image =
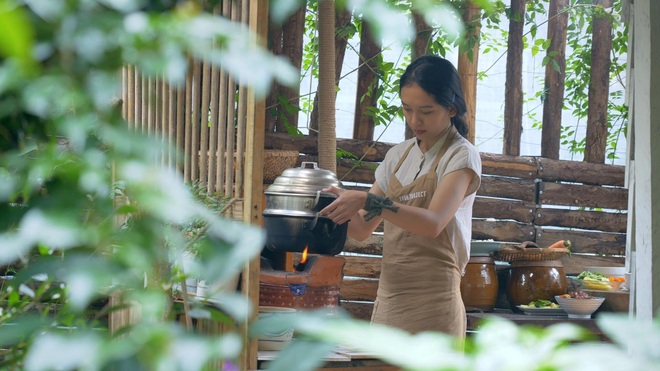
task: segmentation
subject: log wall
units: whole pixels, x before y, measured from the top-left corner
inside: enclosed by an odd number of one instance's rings
[[[478,191],[473,210],[473,239],[516,242],[533,241],[543,247],[561,239],[570,239],[573,244],[572,254],[562,260],[567,274],[577,274],[589,266],[623,265],[625,261],[628,190],[623,188],[624,166],[482,153],[482,185]],[[356,317],[363,319],[369,318],[377,290],[383,237],[380,230],[362,242],[349,238],[342,254],[346,260],[340,294],[341,305]],[[338,175],[347,188],[367,190],[374,181],[373,171],[392,144],[349,140],[339,140],[337,146],[371,161],[341,160],[338,166]],[[302,153],[298,161],[314,161],[316,154],[306,137],[294,139],[267,134],[267,147],[295,149]]]

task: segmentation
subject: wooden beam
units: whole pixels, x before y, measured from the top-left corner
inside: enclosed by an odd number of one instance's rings
[[[592,185],[574,184],[566,184],[550,182],[540,182],[539,197],[538,203],[544,205],[577,206],[587,208],[595,208],[612,209],[625,211],[628,207],[628,190],[624,188],[610,187],[604,187]]]
[[[259,226],[263,225],[263,152],[265,137],[265,101],[257,98],[254,90],[249,88],[248,93],[246,129],[245,180],[243,221]],[[259,286],[260,258],[256,257],[245,266],[242,272],[242,281],[241,290],[248,298],[252,304],[253,308],[258,308],[259,302]],[[269,0],[251,0],[249,10],[249,29],[263,42],[267,36]],[[242,369],[257,370],[257,339],[248,340],[248,328],[256,319],[256,313],[248,321],[247,325],[241,329],[241,334],[247,343],[247,347],[241,355]]]
[[[625,166],[617,165],[587,163],[578,161],[556,160],[542,158],[538,159],[539,167],[539,178],[545,181],[567,181],[598,185],[624,186],[625,172]]]
[[[516,200],[512,200],[491,198],[477,197],[475,200],[473,207],[473,218],[490,218],[495,217],[499,219],[509,219],[524,223],[533,223],[536,208],[533,203]]]

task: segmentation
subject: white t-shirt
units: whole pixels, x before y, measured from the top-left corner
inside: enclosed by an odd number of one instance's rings
[[[481,173],[481,159],[477,148],[466,139],[461,137],[456,142],[452,143],[439,163],[437,169],[438,183],[442,180],[443,176],[451,172],[467,168],[473,170],[477,176],[468,187],[465,197],[455,215],[449,223],[446,228],[457,258],[459,269],[463,272],[469,259],[471,238],[472,220],[472,209],[477,189],[480,185]],[[412,148],[397,172],[396,176],[402,186],[408,185],[418,177],[429,172],[436,156],[447,136],[437,141],[425,154],[420,150],[415,137],[393,146],[387,153],[384,160],[375,171],[375,178],[379,188],[386,193],[389,185],[390,175],[407,149],[414,143]]]

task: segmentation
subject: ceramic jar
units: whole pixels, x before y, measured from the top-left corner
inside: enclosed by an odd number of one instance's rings
[[[562,262],[559,260],[544,260],[539,261],[518,261],[511,264],[510,272],[507,283],[507,296],[512,310],[517,311],[516,306],[526,304],[532,301],[541,299],[548,300],[553,300],[555,295],[561,295],[567,292],[568,284]]]
[[[461,294],[467,311],[475,310],[486,311],[491,311],[496,303],[498,292],[499,283],[494,259],[490,257],[470,257],[463,276],[461,280]]]

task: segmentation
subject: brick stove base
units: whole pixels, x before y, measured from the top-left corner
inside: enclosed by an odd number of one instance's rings
[[[267,306],[288,307],[300,309],[337,308],[339,303],[339,286],[343,277],[343,269],[345,262],[343,257],[319,255],[310,255],[304,269],[300,271],[288,271],[276,270],[267,264],[262,264],[260,276],[260,289],[259,302],[260,306]]]

